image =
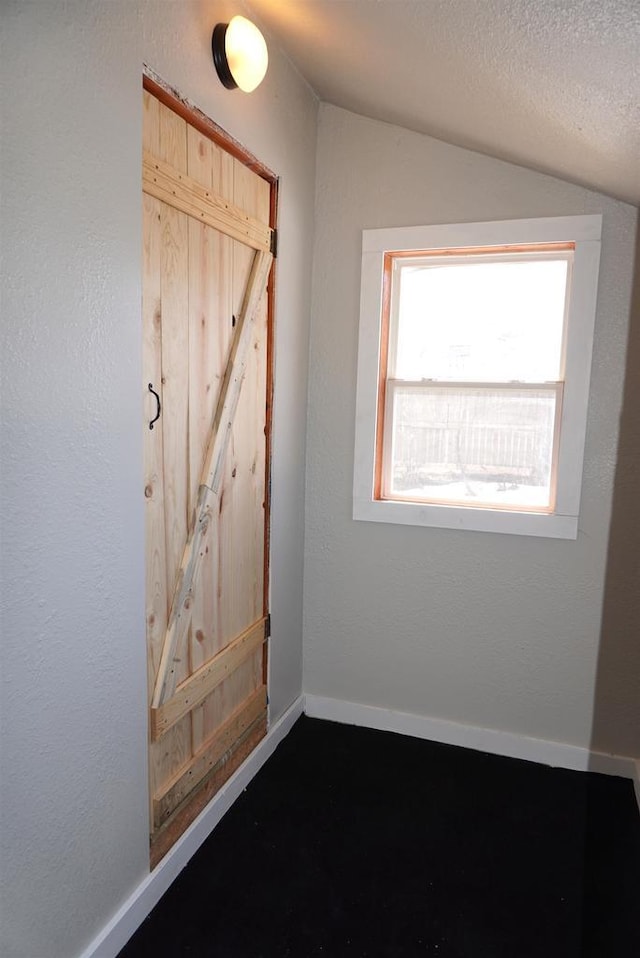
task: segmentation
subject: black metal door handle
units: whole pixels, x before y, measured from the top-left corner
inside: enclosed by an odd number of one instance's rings
[[[151,431],[154,427],[154,423],[159,419],[161,412],[161,405],[160,398],[158,394],[153,388],[152,383],[149,383],[148,386],[149,391],[155,396],[157,404],[157,410],[156,415],[149,423],[149,428]]]

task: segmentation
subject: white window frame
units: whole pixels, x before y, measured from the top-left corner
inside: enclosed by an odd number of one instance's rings
[[[363,231],[354,462],[353,519],[464,530],[573,539],[577,538],[596,308],[602,216],[589,215],[369,230]],[[555,510],[551,513],[527,512],[491,508],[376,499],[374,494],[383,297],[384,254],[390,252],[496,247],[573,242],[574,251],[566,335],[565,378],[559,437]]]

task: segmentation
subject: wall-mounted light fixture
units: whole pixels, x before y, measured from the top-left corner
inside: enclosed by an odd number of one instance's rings
[[[215,26],[212,37],[212,49],[214,65],[222,84],[228,89],[239,88],[245,92],[251,92],[263,81],[268,65],[268,52],[264,38],[256,26],[249,20],[241,16],[234,16],[228,24],[220,23]]]

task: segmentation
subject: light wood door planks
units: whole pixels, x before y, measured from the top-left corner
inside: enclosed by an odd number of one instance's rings
[[[143,300],[144,490],[146,541],[146,615],[150,725],[149,755],[151,860],[155,864],[261,737],[267,728],[266,650],[268,638],[268,470],[270,354],[270,280],[271,275],[276,179],[255,171],[258,162],[241,158],[237,144],[226,150],[218,129],[194,112],[192,123],[185,106],[155,84],[145,81],[143,122]],[[159,396],[162,416],[149,428],[157,406],[148,384]]]

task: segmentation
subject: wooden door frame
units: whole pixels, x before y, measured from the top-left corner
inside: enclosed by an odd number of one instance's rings
[[[277,239],[277,223],[279,180],[278,176],[228,133],[164,81],[145,64],[143,68],[143,88],[202,134],[242,163],[270,185],[270,198],[269,225]],[[267,285],[267,334],[266,357],[265,458],[264,546],[263,589],[263,614],[267,619],[265,638],[269,639],[270,631],[269,609],[270,601],[270,528],[271,504],[272,419],[274,382],[274,336],[276,248],[273,248],[274,257]],[[263,655],[263,681],[268,690],[268,651],[269,643],[265,641]]]

